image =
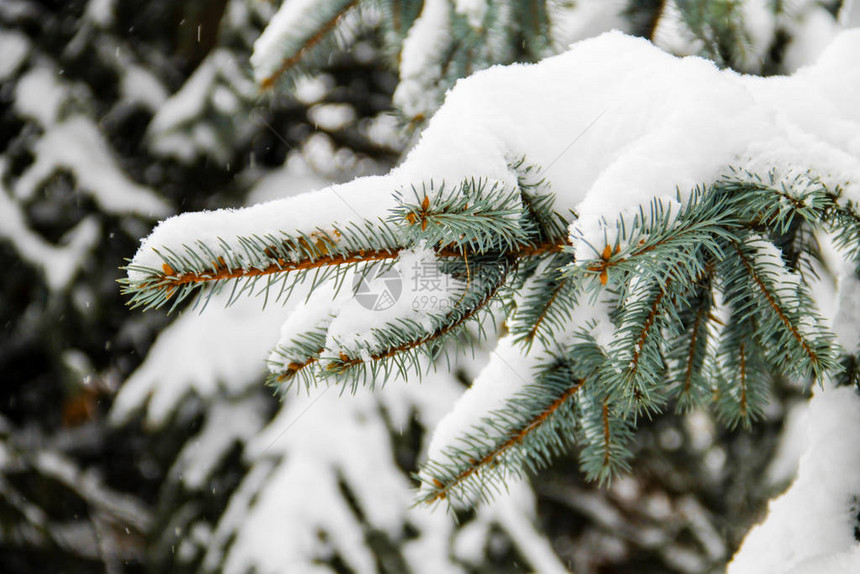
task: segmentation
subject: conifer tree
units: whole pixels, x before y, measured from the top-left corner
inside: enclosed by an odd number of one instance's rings
[[[384,171],[399,154],[404,133],[419,135],[457,79],[497,63],[538,60],[612,27],[648,37],[670,52],[699,55],[751,73],[787,73],[813,60],[834,33],[840,2],[823,2],[763,3],[615,2],[426,2],[280,3],[294,16],[274,18],[280,4],[250,0],[135,3],[116,0],[63,3],[17,0],[0,6],[0,99],[0,145],[3,162],[0,214],[0,325],[0,369],[6,381],[0,401],[0,571],[303,571],[562,571],[561,563],[579,573],[615,567],[645,571],[701,572],[723,566],[771,491],[765,473],[788,407],[802,392],[775,379],[770,404],[748,432],[713,425],[703,409],[639,419],[632,443],[634,469],[607,489],[585,481],[566,457],[534,478],[534,492],[505,480],[513,495],[463,514],[456,525],[443,514],[412,509],[407,475],[425,458],[432,429],[486,362],[486,347],[515,323],[501,324],[505,308],[492,298],[481,333],[470,317],[460,334],[475,345],[476,358],[457,350],[458,338],[421,369],[436,369],[420,385],[391,382],[345,396],[284,392],[279,407],[262,384],[262,350],[277,340],[278,326],[302,303],[313,278],[295,288],[287,306],[242,294],[225,310],[232,287],[212,296],[204,315],[190,309],[168,328],[163,313],[126,313],[115,290],[116,267],[152,219],[168,212],[207,209],[281,195],[286,188],[323,185],[307,165],[328,180]],[[70,164],[66,155],[42,151],[82,149],[80,133],[100,134],[103,166],[135,183],[156,210],[93,200],[115,196],[117,179],[92,178],[92,146],[87,161]],[[428,256],[401,267],[407,277],[460,289],[497,277],[472,255],[443,273]],[[247,70],[252,44],[271,20],[270,48],[259,45],[281,72],[255,86]],[[504,158],[538,196],[556,168],[525,157]],[[56,118],[34,105],[53,93],[63,95]],[[386,115],[391,90],[401,85],[395,104],[405,129]],[[552,342],[544,326],[531,334],[533,352]],[[111,425],[103,418],[118,381],[125,379],[111,411]],[[312,307],[330,304],[330,293],[319,287]],[[845,347],[851,320],[833,327]],[[359,281],[346,280],[341,296],[349,301]],[[289,367],[289,352],[270,356],[273,364]],[[293,327],[307,327],[309,314],[290,317]],[[389,68],[380,66],[377,30]],[[539,322],[563,331],[550,314]]]
[[[641,43],[610,34],[531,68],[482,74],[454,89],[404,163],[388,176],[362,179],[289,202],[230,214],[205,214],[165,221],[143,245],[128,270],[125,289],[133,306],[175,308],[194,293],[210,297],[229,285],[228,302],[250,293],[278,301],[309,280],[312,304],[300,320],[290,321],[271,357],[272,384],[284,391],[295,383],[374,387],[399,375],[419,374],[459,342],[484,339],[500,319],[505,332],[483,375],[443,423],[419,476],[422,502],[486,499],[512,476],[534,473],[576,442],[584,474],[602,484],[629,468],[630,445],[638,420],[668,410],[711,405],[726,424],[748,426],[763,414],[773,375],[811,382],[852,375],[850,356],[837,344],[810,293],[820,269],[819,240],[827,235],[848,261],[856,261],[860,232],[856,194],[857,154],[837,151],[844,135],[831,135],[832,154],[847,153],[835,163],[766,117],[787,102],[782,95],[799,89],[814,102],[830,105],[809,87],[833,82],[832,70],[851,78],[854,70],[841,53],[857,50],[856,40],[846,35],[818,66],[790,78],[761,82],[701,68],[694,60],[674,61]],[[467,9],[427,1],[400,42],[393,33],[392,50],[401,47],[400,83],[394,100],[410,121],[423,121],[437,105],[429,96],[451,84],[437,70],[474,70],[508,58],[488,55],[494,32],[517,34],[531,50],[548,18],[528,27],[517,2]],[[745,25],[754,5],[677,2],[674,24],[684,26],[694,44],[720,64],[769,72],[784,64],[784,14],[779,6],[770,12],[772,36],[755,37]],[[728,114],[725,102],[697,105],[696,81],[704,83],[745,120],[722,126],[669,115],[665,118],[667,134],[680,127],[713,130],[678,161],[678,141],[671,136],[611,137],[604,150],[611,155],[630,146],[604,178],[562,156],[579,140],[596,147],[592,124],[620,131],[666,92],[690,115]],[[257,43],[253,60],[262,87],[311,58],[323,39],[362,5],[286,3]],[[392,270],[404,277],[417,266],[429,266],[455,286],[438,307],[426,310],[395,305],[384,314],[365,313],[344,294],[343,283],[363,284]],[[610,120],[591,99],[584,107],[558,105],[568,92],[574,100],[587,85],[601,102],[616,102],[626,85],[642,91],[642,101],[615,105]],[[638,79],[630,61],[652,71],[672,68],[662,79]],[[657,36],[666,5],[650,7],[649,29]],[[843,102],[824,123],[834,127],[853,115]],[[576,174],[597,182],[587,194],[566,191],[589,183],[564,178]],[[312,15],[319,22],[312,34],[291,24]],[[638,145],[652,146],[654,166],[643,165]],[[467,115],[484,101],[490,110],[476,119]],[[643,178],[639,193],[624,190],[635,178]],[[517,105],[549,108],[554,118]],[[789,112],[789,123],[805,124],[804,116]],[[465,42],[470,34],[487,34],[483,41]],[[311,216],[318,204],[338,206]],[[334,300],[323,287],[328,281],[336,286]],[[525,131],[498,122],[506,117]]]

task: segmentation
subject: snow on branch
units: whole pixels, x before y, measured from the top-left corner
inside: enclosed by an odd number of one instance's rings
[[[300,62],[311,50],[332,33],[336,25],[346,12],[357,4],[357,0],[293,0],[284,2],[255,44],[251,60],[256,81],[264,88],[271,88],[280,76]]]
[[[485,500],[506,477],[534,473],[575,442],[585,475],[603,483],[629,467],[637,416],[709,403],[731,424],[752,422],[766,405],[771,373],[819,381],[839,371],[844,354],[811,296],[809,262],[817,251],[815,234],[831,234],[846,260],[860,253],[857,212],[860,198],[860,151],[856,137],[860,114],[844,93],[860,93],[860,32],[844,32],[815,64],[789,77],[755,78],[721,70],[701,58],[674,58],[643,41],[614,32],[575,45],[567,52],[539,63],[489,69],[457,84],[402,164],[384,176],[364,178],[294,198],[241,210],[182,215],[164,222],[144,242],[131,264],[125,288],[135,306],[175,305],[207,284],[234,285],[229,301],[246,294],[266,294],[277,287],[277,299],[289,299],[295,282],[311,277],[309,308],[287,322],[270,361],[274,384],[289,384],[297,374],[308,384],[376,385],[428,369],[423,354],[435,360],[463,339],[489,340],[487,327],[505,319],[496,356],[445,422],[420,476],[424,500]],[[418,272],[431,273],[444,288],[432,301]]]

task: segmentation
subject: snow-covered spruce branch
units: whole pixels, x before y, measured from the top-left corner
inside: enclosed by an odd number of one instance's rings
[[[334,222],[307,232],[271,231],[267,233],[238,234],[228,239],[217,233],[209,242],[197,239],[152,247],[160,265],[133,263],[126,267],[130,277],[121,281],[124,293],[131,294],[131,307],[157,308],[170,303],[175,306],[210,283],[217,289],[230,280],[245,280],[237,292],[238,281],[234,281],[232,297],[253,291],[259,280],[264,279],[266,296],[277,285],[277,300],[291,292],[293,287],[313,272],[313,286],[335,276],[342,278],[346,270],[368,263],[396,259],[401,252],[421,244],[433,246],[439,258],[474,257],[487,256],[525,258],[560,251],[565,243],[560,216],[554,213],[546,198],[531,200],[527,211],[521,208],[521,198],[526,196],[518,188],[498,193],[498,183],[470,180],[446,193],[444,183],[435,194],[432,183],[420,193],[414,189],[415,204],[399,201],[386,220],[350,222],[343,226]]]
[[[226,280],[245,280],[240,292],[252,291],[259,280],[266,277],[266,293],[274,286],[273,277],[281,279],[280,297],[296,283],[286,281],[289,272],[296,272],[291,277],[296,280],[302,279],[311,271],[323,273],[315,278],[315,283],[327,279],[330,275],[324,270],[329,269],[394,258],[402,247],[388,225],[367,221],[351,223],[342,228],[336,225],[307,232],[235,235],[230,242],[217,235],[213,241],[195,240],[190,243],[168,244],[154,250],[160,260],[160,266],[150,266],[131,263],[127,268],[129,276],[123,283],[124,292],[131,295],[131,305],[147,308],[158,308],[170,302],[174,307],[209,283],[219,289]],[[239,283],[234,281],[234,291]]]
[[[275,385],[330,383],[377,384],[425,370],[474,325],[480,340],[491,340],[488,326],[503,318],[510,334],[501,337],[488,365],[438,429],[420,477],[423,501],[473,501],[485,499],[509,477],[535,472],[573,443],[579,445],[581,465],[588,478],[604,482],[630,466],[630,444],[638,415],[694,406],[713,406],[729,424],[750,424],[762,410],[774,375],[817,380],[837,373],[844,359],[810,292],[819,235],[830,234],[846,259],[860,252],[858,212],[860,160],[851,149],[856,133],[844,125],[855,109],[826,100],[831,91],[810,92],[811,86],[830,85],[833,69],[851,71],[838,77],[859,78],[860,34],[847,34],[815,65],[792,77],[750,81],[695,59],[675,59],[638,40],[612,33],[577,45],[568,53],[536,65],[491,69],[457,85],[403,163],[386,176],[365,178],[284,201],[237,211],[185,215],[163,223],[144,243],[130,266],[126,288],[136,305],[174,304],[206,285],[234,284],[235,295],[278,289],[276,299],[289,296],[294,283],[313,276],[308,306],[286,323],[270,364]],[[385,310],[364,306],[343,285],[351,280],[355,287],[389,269],[403,279],[414,268],[429,269],[453,285],[441,298],[446,307],[423,309],[402,297]],[[811,124],[786,102],[799,93],[823,100],[815,107],[833,112]],[[596,101],[616,102],[610,115],[592,102],[577,106],[570,94],[596,92]],[[558,155],[581,137],[581,146],[570,158]],[[657,108],[667,112],[658,122],[651,120]],[[815,127],[817,138],[797,136]],[[698,137],[678,139],[692,130]]]
[[[496,64],[538,60],[566,48],[572,41],[613,28],[651,39],[658,45],[676,53],[701,55],[724,66],[752,73],[781,71],[784,55],[772,53],[772,47],[781,44],[786,20],[808,21],[825,10],[814,3],[802,6],[762,5],[752,8],[736,1],[628,2],[624,9],[613,3],[562,3],[552,0],[495,0],[491,2],[452,2],[448,0],[291,0],[283,3],[256,44],[251,61],[257,83],[267,89],[283,78],[290,82],[319,70],[336,47],[348,44],[370,28],[380,37],[383,51],[398,71],[400,81],[394,96],[395,108],[413,125],[422,125],[441,104],[444,94],[461,77]]]
[[[331,52],[327,43],[335,34],[337,26],[344,20],[347,13],[359,4],[358,0],[296,0],[285,3],[272,19],[263,34],[256,42],[251,62],[254,68],[256,82],[265,89],[271,88],[282,75],[289,70],[306,68],[308,63],[320,58]]]
[[[511,472],[535,471],[574,440],[582,443],[583,470],[602,482],[626,467],[628,454],[623,442],[631,437],[631,423],[640,411],[660,411],[669,401],[688,406],[704,399],[709,390],[730,422],[749,422],[760,410],[767,393],[767,371],[818,378],[836,368],[834,345],[818,317],[802,276],[785,268],[772,242],[759,234],[763,218],[738,219],[739,207],[757,201],[768,190],[726,177],[706,188],[700,187],[670,203],[655,200],[638,211],[629,223],[622,216],[616,223],[618,234],[614,246],[606,244],[597,258],[577,263],[570,249],[553,242],[529,242],[529,236],[557,237],[554,230],[538,224],[528,208],[501,210],[500,205],[514,205],[513,194],[503,191],[483,196],[471,191],[488,188],[466,181],[458,190],[470,199],[455,201],[441,190],[432,202],[423,188],[413,202],[395,207],[385,236],[398,239],[386,257],[395,261],[411,250],[431,244],[444,272],[466,285],[448,312],[397,316],[371,328],[361,341],[328,341],[328,328],[337,320],[338,306],[322,307],[312,327],[277,348],[272,383],[284,384],[301,374],[307,385],[328,378],[357,385],[422,371],[421,353],[435,359],[471,320],[486,339],[480,314],[492,300],[503,300],[517,341],[545,350],[573,335],[576,344],[539,368],[541,373],[504,407],[462,438],[462,444],[445,454],[449,462],[432,461],[422,472],[422,482],[433,487],[425,500],[445,499],[452,492],[472,500],[490,484]],[[604,353],[579,318],[586,291],[611,301],[612,339]],[[818,228],[828,227],[827,210],[838,198],[825,190],[826,202],[789,202],[773,225],[772,236],[780,235],[779,223],[788,218]],[[719,284],[724,305],[733,311],[716,344],[708,344],[714,286]],[[323,255],[312,261],[340,272],[339,263],[357,265],[363,262]],[[336,234],[303,255],[333,252],[344,232]],[[684,349],[683,372],[666,368],[664,358],[677,355],[677,348]],[[268,256],[297,258],[293,241],[288,252],[271,253],[273,241],[261,250]],[[803,189],[780,189],[772,194],[805,198]],[[136,289],[164,289],[164,285],[145,279]],[[723,377],[710,377],[702,371],[720,363]],[[280,263],[279,273],[302,272],[302,267]],[[588,372],[571,376],[569,365],[589,365]],[[534,334],[544,324],[548,335],[539,341]],[[517,261],[538,258],[539,264],[518,266]],[[524,297],[519,299],[512,285],[521,284]],[[228,277],[203,275],[217,282]],[[676,215],[669,206],[682,206]],[[178,264],[173,256],[164,265]]]
[[[554,351],[522,390],[455,439],[454,446],[444,449],[422,469],[423,501],[436,501],[453,497],[472,502],[486,498],[510,476],[536,471],[573,441],[580,442],[582,467],[589,477],[604,482],[628,464],[625,440],[629,440],[637,414],[643,411],[658,412],[671,402],[681,409],[711,401],[729,424],[749,424],[760,413],[767,397],[770,378],[776,373],[820,379],[825,373],[838,373],[836,346],[818,315],[802,278],[773,259],[774,246],[751,231],[761,227],[761,218],[740,220],[738,206],[752,202],[763,192],[759,186],[743,186],[739,180],[726,178],[707,188],[695,189],[677,216],[657,201],[639,211],[629,225],[620,218],[616,225],[625,248],[605,246],[596,263],[569,263],[565,272],[583,292],[589,283],[597,283],[600,294],[612,293],[612,339],[603,352],[592,334],[578,317],[582,312],[578,301],[585,293],[569,297],[553,336],[560,342],[567,336],[578,343],[571,348]],[[526,289],[526,315],[537,323],[559,298],[556,289]],[[720,296],[732,313],[719,332],[713,328],[721,321],[712,315],[715,286],[723,286]],[[828,225],[824,203],[807,213],[805,223],[820,228]],[[591,370],[557,379],[558,364],[590,364]],[[559,284],[560,269],[540,281],[540,285]],[[776,286],[779,281],[794,281],[791,288]],[[513,318],[513,325],[522,324],[522,314]],[[800,202],[794,207],[806,209],[807,203]],[[611,285],[607,269],[613,269]]]
[[[421,502],[430,503],[446,499],[449,494],[475,502],[490,499],[493,493],[504,489],[506,480],[510,475],[525,476],[549,465],[553,457],[566,451],[575,432],[576,422],[574,397],[586,384],[586,378],[579,378],[581,369],[575,369],[565,357],[553,358],[535,378],[535,383],[511,400],[500,410],[457,440],[457,445],[446,448],[442,460],[432,460],[425,465],[417,477],[422,484]],[[525,456],[529,444],[549,446],[533,450],[531,456]],[[510,427],[510,432],[504,433],[504,427]]]

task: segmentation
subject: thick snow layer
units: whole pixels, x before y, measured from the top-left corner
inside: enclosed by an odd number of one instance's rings
[[[491,68],[459,81],[403,163],[385,176],[368,177],[288,199],[234,211],[187,214],[163,222],[143,244],[133,263],[159,269],[162,263],[154,249],[202,241],[213,246],[223,241],[239,252],[241,235],[302,231],[308,233],[332,224],[386,216],[394,203],[393,194],[430,181],[456,182],[477,177],[515,186],[516,176],[508,165],[514,157],[539,165],[555,197],[558,212],[574,211],[580,215],[570,226],[570,238],[580,262],[596,256],[604,242],[614,243],[615,219],[631,216],[655,197],[672,202],[677,188],[683,194],[698,184],[714,181],[732,165],[766,173],[775,166],[803,166],[829,182],[860,182],[860,109],[852,99],[860,90],[860,31],[840,34],[816,64],[787,77],[757,78],[717,69],[713,63],[694,57],[678,59],[644,41],[613,32],[574,45],[568,52],[535,64]],[[504,340],[489,366],[434,435],[431,458],[530,380],[530,362]],[[354,350],[355,341],[368,343],[372,329],[384,320],[419,314],[403,306],[403,299],[386,312],[363,309],[355,300],[345,301],[329,332],[327,351]],[[426,4],[421,19],[450,8]],[[399,263],[401,274],[417,254],[407,251]],[[855,183],[847,185],[846,193],[855,200],[860,197]],[[594,335],[603,344],[610,329],[598,328]],[[416,24],[413,41],[418,43],[422,27]],[[262,261],[246,261],[248,267],[266,264]],[[591,318],[607,323],[600,312]],[[786,293],[793,287],[785,276]]]
[[[242,298],[226,309],[222,297],[211,301],[204,314],[188,311],[158,337],[146,360],[121,389],[111,414],[116,423],[143,409],[148,424],[162,426],[190,393],[199,395],[212,405],[200,433],[184,447],[173,469],[188,488],[202,488],[215,465],[232,445],[242,444],[250,470],[234,494],[214,531],[202,538],[206,554],[203,566],[223,566],[224,572],[331,572],[317,561],[337,552],[354,572],[375,572],[375,559],[366,544],[364,527],[370,526],[402,542],[402,552],[410,571],[420,574],[458,573],[464,570],[452,561],[453,548],[467,544],[483,550],[499,528],[507,533],[532,569],[542,572],[565,572],[549,543],[534,526],[534,498],[527,485],[514,485],[509,495],[499,497],[494,507],[479,510],[475,520],[486,526],[478,532],[459,531],[447,514],[413,506],[414,492],[408,476],[396,465],[390,433],[407,429],[413,415],[424,430],[434,429],[463,391],[461,384],[448,372],[429,372],[422,384],[392,382],[372,393],[362,388],[355,396],[344,397],[328,387],[285,397],[279,414],[262,428],[254,397],[244,398],[261,380],[265,358],[282,323],[293,333],[313,323],[325,301],[330,304],[332,291],[320,288],[306,304],[303,287],[285,308],[273,303],[263,311],[258,300]],[[286,190],[296,192],[314,183],[310,177],[293,178],[286,167],[262,179],[253,192],[256,197],[270,198]],[[487,356],[479,354],[476,360],[461,359],[458,367],[475,374]],[[339,481],[348,487],[365,520],[354,514]],[[333,194],[324,204],[327,210],[348,208]],[[323,211],[315,207],[303,215]],[[408,527],[413,533],[403,542]],[[424,452],[431,433],[426,432]]]
[[[487,365],[469,388],[457,402],[451,412],[436,426],[427,456],[432,460],[443,460],[443,449],[449,446],[467,430],[484,416],[503,407],[512,397],[526,385],[533,382],[533,370],[540,363],[536,354],[527,355],[521,345],[514,344],[513,337],[505,337],[500,340]]]
[[[154,250],[165,245],[179,246],[200,241],[210,245],[218,245],[221,239],[230,244],[236,252],[243,252],[238,236],[262,235],[270,231],[276,233],[280,230],[290,233],[301,232],[309,234],[321,229],[330,228],[332,222],[346,222],[364,219],[374,219],[396,204],[386,178],[378,176],[370,176],[352,181],[348,184],[332,185],[324,189],[241,209],[190,213],[179,215],[161,222],[149,237],[144,240],[132,263],[157,269],[161,268],[162,260]],[[249,261],[247,266],[268,265],[268,261]],[[143,278],[139,273],[129,272],[129,278],[133,280]]]
[[[807,449],[801,458],[797,478],[787,492],[771,502],[766,520],[752,529],[728,568],[728,574],[839,573],[860,572],[860,549],[854,537],[860,481],[860,450],[856,438],[860,433],[860,398],[851,387],[819,390],[810,403],[806,428]]]
[[[361,298],[357,295],[344,298],[337,317],[328,329],[327,351],[336,356],[342,351],[351,354],[357,350],[365,350],[371,353],[384,348],[386,343],[375,336],[375,331],[385,325],[396,324],[400,319],[423,325],[428,332],[434,328],[431,315],[441,316],[455,307],[465,285],[444,275],[438,270],[434,277],[445,278],[444,282],[440,279],[439,290],[428,291],[421,281],[426,269],[435,269],[437,264],[436,258],[430,250],[418,248],[403,252],[388,272],[383,273],[388,267],[379,266],[376,277],[366,277],[366,284],[370,290],[380,296],[386,286],[388,276],[395,285],[394,302],[386,302],[380,298],[376,305],[371,305],[367,298]]]

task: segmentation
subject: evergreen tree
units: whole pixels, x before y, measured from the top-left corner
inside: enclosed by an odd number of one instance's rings
[[[294,201],[232,214],[179,218],[163,224],[144,244],[129,269],[127,288],[134,306],[176,305],[208,284],[210,296],[232,280],[231,298],[259,291],[279,299],[312,275],[311,297],[328,278],[338,285],[355,268],[359,285],[387,264],[404,278],[415,265],[429,265],[456,284],[439,308],[397,307],[383,315],[366,314],[344,301],[314,306],[299,326],[290,325],[270,362],[274,383],[290,385],[297,378],[312,386],[325,377],[354,388],[422,369],[421,353],[433,360],[472,322],[482,337],[494,302],[511,334],[501,340],[494,356],[528,384],[492,390],[506,400],[489,399],[479,380],[470,393],[497,408],[488,410],[479,402],[453,422],[460,441],[436,452],[444,461],[431,461],[422,472],[428,502],[453,494],[483,497],[489,484],[521,469],[539,469],[575,435],[581,444],[581,465],[588,476],[603,483],[628,466],[628,443],[636,420],[675,403],[680,410],[712,402],[729,426],[758,419],[768,396],[768,374],[819,381],[838,372],[840,350],[816,309],[810,290],[819,253],[817,232],[829,233],[850,260],[857,254],[860,225],[853,197],[852,171],[804,149],[808,164],[793,164],[799,142],[779,126],[766,127],[760,103],[738,114],[756,127],[744,133],[740,122],[719,126],[706,119],[698,127],[713,130],[702,146],[690,146],[682,162],[703,162],[698,154],[711,154],[701,172],[713,174],[713,163],[749,154],[744,166],[729,166],[715,181],[668,196],[661,192],[667,166],[678,169],[668,180],[690,180],[690,167],[678,165],[678,142],[650,130],[612,137],[605,145],[615,164],[594,171],[570,161],[567,175],[596,179],[594,192],[557,198],[569,210],[567,216],[555,206],[549,185],[571,188],[574,184],[514,157],[552,157],[518,129],[492,122],[507,117],[538,132],[551,117],[570,113],[572,121],[556,120],[562,128],[541,136],[559,150],[590,115],[599,121],[595,106],[557,106],[563,93],[583,88],[582,76],[601,83],[598,102],[615,101],[619,94],[610,82],[635,83],[647,107],[668,88],[682,113],[661,118],[663,131],[708,111],[682,83],[709,80],[731,110],[748,96],[734,92],[736,77],[701,69],[698,61],[668,61],[654,49],[615,35],[527,70],[483,76],[455,90],[407,161],[387,176],[362,179]],[[524,87],[475,120],[464,113],[495,91],[515,91],[519,82],[541,84],[540,92]],[[630,176],[614,166],[644,169],[637,147],[645,142],[653,148],[652,165],[636,174],[648,181],[634,194],[623,187]],[[826,78],[813,68],[789,82],[775,79],[776,89],[791,91]],[[638,107],[617,105],[610,129],[640,119]],[[314,203],[340,200],[352,213],[333,208],[321,217],[308,217]],[[648,80],[625,71],[615,60],[626,58],[650,71]],[[784,104],[784,96],[764,93],[753,97],[772,106]],[[606,68],[589,76],[590,57],[621,53],[597,62]],[[729,151],[711,140],[732,134],[738,139]],[[462,159],[493,166],[472,173]],[[522,101],[545,110],[516,112]],[[837,126],[850,111],[840,109],[831,121]],[[771,147],[767,155],[753,155],[765,140]],[[832,55],[819,66],[826,69],[843,56]],[[506,149],[491,138],[516,143]],[[564,74],[577,75],[577,81],[556,79]],[[618,158],[614,146],[631,148]],[[494,371],[492,385],[503,375]]]
[[[603,489],[585,481],[566,457],[534,478],[534,491],[507,480],[512,493],[474,511],[458,511],[459,525],[443,513],[413,509],[408,477],[430,447],[431,431],[489,359],[497,328],[522,338],[538,354],[567,317],[547,313],[533,333],[516,314],[503,326],[504,305],[559,282],[536,273],[523,288],[508,281],[488,303],[480,326],[471,315],[449,345],[432,347],[422,385],[390,383],[345,398],[318,385],[308,395],[282,392],[280,407],[261,384],[261,360],[287,318],[294,328],[315,327],[313,312],[295,313],[312,285],[317,312],[332,300],[323,275],[295,287],[288,303],[270,301],[265,310],[239,286],[228,309],[232,287],[213,297],[204,315],[189,309],[167,328],[164,315],[125,312],[115,287],[116,269],[152,220],[170,213],[252,203],[387,169],[402,150],[404,135],[420,133],[457,79],[497,63],[539,60],[614,26],[650,38],[671,52],[703,55],[722,65],[762,74],[783,73],[812,62],[835,31],[839,3],[764,3],[604,2],[550,3],[284,2],[281,8],[265,2],[47,2],[18,0],[0,5],[0,95],[8,105],[1,113],[0,261],[5,270],[0,297],[0,370],[5,380],[0,428],[0,569],[6,571],[423,571],[561,571],[563,564],[579,573],[603,569],[696,572],[722,567],[774,486],[792,472],[768,469],[786,411],[802,395],[798,387],[776,379],[770,403],[747,433],[713,424],[704,409],[640,420],[632,443],[634,470]],[[446,302],[469,305],[499,274],[491,237],[483,238],[491,252],[444,258],[444,270],[425,251],[403,264],[404,286],[423,285],[417,304],[432,312]],[[496,207],[521,213],[520,186],[537,199],[536,214],[551,211],[544,194],[554,169],[527,156],[504,159],[521,178]],[[562,229],[549,218],[536,227],[506,226],[509,248]],[[365,284],[375,305],[386,276],[369,268],[366,282],[348,279],[337,305]],[[418,210],[399,210],[417,235],[423,197],[408,189]],[[295,341],[285,335],[284,349],[270,357],[288,373]],[[802,224],[776,245],[812,245]],[[299,248],[326,249],[329,235],[309,234]],[[834,327],[843,345],[850,340],[851,320]],[[463,338],[475,346],[475,357],[464,357],[455,348]],[[797,252],[784,265],[805,270],[808,259]],[[441,174],[426,173],[415,186],[441,184]],[[392,90],[404,130],[388,112]],[[311,382],[304,370],[277,383]],[[492,189],[460,180],[451,180],[482,194]],[[331,220],[351,228],[355,213]],[[253,45],[268,21],[268,40]],[[528,272],[512,266],[507,281]],[[254,61],[257,86],[247,69]],[[111,402],[111,426],[103,416]]]
[[[518,3],[463,6],[428,2],[423,4],[285,3],[257,44],[253,59],[259,83],[267,89],[287,74],[313,68],[315,55],[326,53],[325,40],[368,12],[399,15],[382,19],[390,51],[400,57],[400,80],[394,101],[412,128],[433,116],[421,140],[402,166],[384,178],[364,179],[285,204],[223,216],[215,214],[166,222],[145,244],[130,267],[127,288],[135,305],[176,307],[194,292],[211,299],[227,283],[226,301],[254,292],[279,302],[309,281],[311,305],[288,321],[270,361],[273,383],[283,391],[299,381],[311,388],[326,380],[353,390],[426,369],[463,341],[486,340],[495,325],[505,333],[483,374],[442,425],[420,474],[422,500],[481,500],[507,484],[511,476],[534,472],[577,441],[584,474],[603,483],[629,466],[636,422],[668,409],[698,409],[709,404],[729,427],[763,418],[774,380],[852,380],[855,342],[844,338],[838,346],[811,293],[826,270],[818,243],[828,236],[850,262],[857,254],[856,157],[834,165],[808,146],[789,154],[793,136],[754,113],[746,119],[775,139],[767,143],[746,132],[706,170],[659,179],[656,171],[680,168],[672,161],[636,175],[659,180],[647,193],[598,199],[552,192],[574,185],[552,170],[573,143],[586,134],[604,115],[599,108],[553,107],[553,80],[566,73],[595,79],[572,87],[594,89],[611,102],[618,67],[600,76],[580,67],[562,68],[509,80],[500,71],[458,86],[435,117],[442,95],[455,79],[491,64],[545,56],[553,50],[550,9],[529,11],[543,16],[531,23]],[[722,65],[765,74],[789,71],[802,62],[797,50],[808,22],[838,11],[839,6],[757,7],[754,3],[675,3],[629,5],[629,27],[681,52],[698,52]],[[564,122],[552,153],[538,145],[498,146],[524,134],[467,117],[499,93],[516,92],[533,81],[550,93],[525,97],[518,103],[581,116]],[[373,291],[372,279],[395,275],[412,280],[420,268],[454,286],[427,309],[388,307]],[[773,93],[831,81],[824,72],[805,72],[792,81],[750,82],[745,86],[778,108],[787,100]],[[726,73],[699,78],[690,63],[674,72],[732,99]],[[515,117],[532,128],[541,114],[522,114],[508,101],[493,111]],[[688,103],[695,96],[667,79],[658,92],[677,90]],[[684,156],[692,164],[714,151],[712,143]],[[744,128],[735,122],[725,131],[703,123],[725,139]],[[640,50],[604,39],[605,52]],[[372,314],[362,312],[362,291],[370,286]],[[821,68],[845,65],[834,48]],[[843,104],[829,122],[841,123],[852,114]],[[670,129],[692,129],[686,116]],[[678,153],[678,141],[655,155]],[[470,154],[493,145],[503,152]],[[319,205],[337,206],[320,215],[313,210]],[[316,23],[309,32],[296,22]],[[626,168],[641,167],[634,155]],[[594,67],[616,63],[598,59]]]

